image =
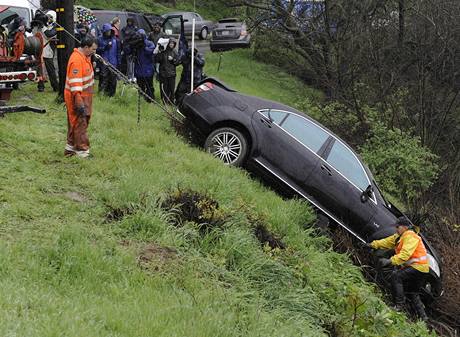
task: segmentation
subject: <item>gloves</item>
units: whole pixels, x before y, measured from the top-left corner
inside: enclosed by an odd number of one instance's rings
[[[77,114],[77,116],[82,117],[86,116],[87,113],[86,110],[85,106],[80,106],[75,109],[75,110]]]
[[[372,245],[370,244],[372,243],[366,243],[365,242],[364,247],[369,249],[373,249]]]
[[[382,267],[384,267],[388,266],[392,264],[391,259],[383,258],[381,258],[378,260],[380,267],[384,268]]]

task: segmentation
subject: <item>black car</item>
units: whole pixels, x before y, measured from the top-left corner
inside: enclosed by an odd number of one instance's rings
[[[212,52],[219,51],[223,51],[232,49],[237,48],[249,48],[251,44],[251,36],[248,32],[246,24],[238,19],[234,18],[229,18],[225,19],[219,20],[216,28],[214,28],[210,42],[210,48]]]
[[[207,151],[228,165],[245,166],[250,167],[263,177],[280,185],[307,200],[328,217],[343,227],[359,240],[366,242],[388,236],[395,233],[395,227],[391,226],[402,214],[396,207],[386,200],[380,191],[370,171],[355,152],[342,140],[322,125],[305,114],[283,104],[255,97],[243,95],[227,87],[216,79],[208,78],[199,84],[195,91],[184,98],[180,110],[201,137],[202,144]],[[431,245],[423,239],[429,253],[430,275],[428,286],[433,296],[439,296],[442,290],[441,281],[440,260]]]
[[[98,26],[102,27],[102,25],[106,23],[110,23],[114,17],[119,17],[121,22],[121,29],[127,25],[127,19],[130,18],[134,19],[135,24],[138,28],[143,29],[148,33],[153,30],[153,26],[150,19],[145,15],[141,13],[125,11],[101,10],[93,9],[92,11],[93,15],[97,18]],[[158,18],[162,18],[159,15]]]

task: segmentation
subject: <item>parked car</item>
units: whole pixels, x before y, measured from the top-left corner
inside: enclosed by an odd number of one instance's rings
[[[186,36],[192,36],[192,29],[193,19],[195,19],[195,33],[199,38],[203,40],[207,39],[209,33],[211,33],[214,27],[214,23],[208,20],[204,20],[198,13],[190,12],[174,12],[168,13],[163,15],[163,17],[179,15],[182,15],[184,22],[184,31]]]
[[[208,78],[201,82],[195,90],[184,98],[180,110],[186,117],[200,142],[208,152],[228,165],[243,166],[249,167],[262,177],[309,201],[314,207],[341,226],[362,242],[368,242],[388,236],[396,232],[395,226],[391,226],[402,213],[384,197],[369,170],[353,149],[332,132],[310,117],[286,105],[252,96],[246,96],[231,89],[216,79]],[[442,294],[440,260],[430,243],[423,239],[429,253],[430,276],[426,290],[437,296]]]
[[[135,23],[137,27],[143,29],[147,32],[152,32],[153,26],[149,20],[145,15],[141,13],[124,11],[104,10],[92,10],[93,15],[97,18],[98,24],[101,28],[103,24],[111,22],[114,17],[119,17],[121,22],[121,27],[125,27],[127,24],[127,18],[133,18]]]
[[[236,48],[246,48],[250,47],[251,41],[251,35],[248,33],[246,24],[238,19],[236,18],[228,18],[219,20],[217,26],[214,28],[210,42],[210,47],[211,51],[221,51],[228,50]]]

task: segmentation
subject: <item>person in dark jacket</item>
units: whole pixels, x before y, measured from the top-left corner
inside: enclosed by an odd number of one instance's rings
[[[191,86],[191,73],[192,63],[191,65],[192,56],[191,49],[188,49],[181,59],[181,62],[183,69],[179,83],[175,94],[176,104],[179,104],[183,97],[186,93],[190,92]],[[205,60],[203,55],[195,48],[194,51],[194,77],[193,75],[194,83],[194,89],[199,82],[203,79],[203,69],[205,64]]]
[[[138,47],[136,51],[135,68],[135,74],[138,86],[154,100],[154,93],[153,78],[154,74],[153,53],[155,49],[155,45],[152,41],[148,40],[146,33],[143,29],[139,29],[138,32],[143,38],[144,40],[143,46]],[[150,99],[145,98],[149,103]]]
[[[75,42],[75,46],[76,48],[80,47],[80,42],[78,41],[82,41],[84,37],[86,37],[89,31],[89,27],[84,24],[85,23],[80,22],[76,24],[75,29],[75,34],[74,34],[77,41]]]
[[[119,42],[116,38],[113,30],[111,24],[107,23],[102,26],[102,34],[100,38],[99,38],[97,51],[99,55],[103,57],[106,61],[116,68],[120,66],[121,60],[121,47]],[[116,94],[117,76],[111,71],[109,67],[102,63],[101,68],[99,84],[99,92],[104,92],[107,96],[112,97]]]
[[[170,104],[174,104],[174,96],[176,73],[176,68],[180,63],[180,61],[177,52],[175,51],[176,43],[175,39],[170,39],[167,47],[156,55],[156,60],[159,64],[159,70],[160,84],[161,96],[164,103]]]
[[[123,58],[122,63],[126,63],[126,73],[130,81],[135,82],[134,70],[135,58],[134,54],[128,55],[128,52],[133,50],[132,46],[134,41],[137,39],[137,35],[138,29],[135,23],[134,18],[130,17],[127,20],[127,25],[121,29],[121,36],[123,51]],[[125,68],[123,65],[123,72]]]

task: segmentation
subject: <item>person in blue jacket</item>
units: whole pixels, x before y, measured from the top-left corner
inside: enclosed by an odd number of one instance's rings
[[[119,40],[117,39],[110,23],[105,23],[102,28],[102,34],[99,39],[97,52],[109,63],[116,68],[120,66],[121,62],[121,46]],[[117,81],[117,75],[110,70],[108,66],[101,63],[99,85],[99,92],[102,92],[112,98],[116,93]]]
[[[143,43],[136,44],[135,50],[129,51],[135,55],[135,67],[134,71],[137,83],[142,90],[149,96],[154,100],[154,86],[153,84],[154,70],[153,53],[155,49],[155,44],[149,40],[144,29],[140,29],[136,32],[142,37]],[[151,101],[145,97],[148,102]]]

